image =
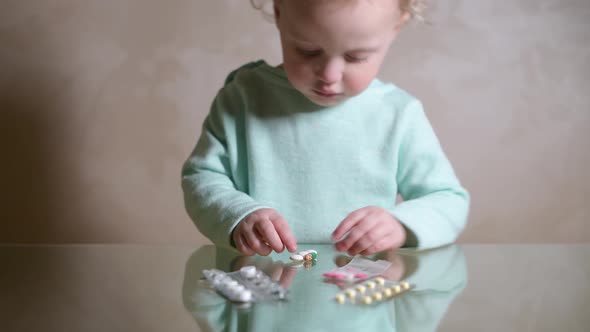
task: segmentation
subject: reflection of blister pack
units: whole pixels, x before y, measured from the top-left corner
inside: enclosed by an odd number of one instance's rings
[[[382,302],[401,295],[416,287],[406,281],[397,282],[386,280],[380,276],[346,289],[336,295],[335,298],[336,302],[341,303],[364,304],[370,304]]]
[[[236,302],[256,302],[272,300],[281,300],[286,298],[288,291],[255,266],[245,266],[238,271],[227,273],[217,269],[203,270],[203,274],[210,284],[220,293],[230,300]]]

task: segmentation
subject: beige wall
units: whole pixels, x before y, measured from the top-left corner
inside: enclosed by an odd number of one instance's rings
[[[183,211],[179,174],[182,163],[192,149],[211,100],[228,71],[249,60],[263,58],[278,64],[280,52],[275,29],[243,0],[196,1],[192,0],[57,0],[53,1],[7,0],[0,11],[0,187],[0,242],[110,242],[191,243],[204,241]],[[463,183],[472,191],[473,203],[469,226],[461,238],[461,242],[590,242],[590,78],[590,0],[435,1],[429,14],[433,25],[410,26],[401,36],[385,64],[381,78],[395,82],[423,100],[429,116]]]

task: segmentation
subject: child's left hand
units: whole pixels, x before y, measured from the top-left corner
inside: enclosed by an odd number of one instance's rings
[[[349,214],[339,225],[332,234],[332,240],[338,241],[335,245],[336,249],[340,251],[345,251],[350,255],[367,255],[386,250],[399,248],[405,243],[406,237],[406,231],[402,224],[392,215],[386,210],[380,207],[373,206],[369,206],[357,210]],[[342,238],[347,232],[348,234],[343,240]]]

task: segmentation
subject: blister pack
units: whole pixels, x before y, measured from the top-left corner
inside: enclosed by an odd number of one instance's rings
[[[327,279],[346,282],[355,282],[377,276],[384,273],[391,265],[391,262],[383,260],[374,261],[360,256],[355,256],[349,263],[345,265],[324,273],[323,276]]]
[[[220,293],[231,301],[245,303],[287,299],[286,298],[289,291],[273,280],[261,270],[254,266],[245,266],[238,271],[227,273],[223,271],[215,269],[203,270],[203,274],[210,284],[213,287]]]
[[[367,305],[374,304],[394,298],[407,292],[416,287],[406,281],[397,282],[387,280],[381,277],[375,277],[377,278],[370,279],[356,285],[343,290],[336,295],[334,299],[339,303],[363,304]]]

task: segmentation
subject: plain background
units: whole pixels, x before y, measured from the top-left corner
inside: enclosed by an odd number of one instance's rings
[[[245,0],[196,1],[192,0],[58,0],[52,1],[4,0],[0,16],[0,243],[206,243],[184,211],[180,182],[180,168],[195,144],[212,99],[229,71],[248,61],[264,58],[271,64],[281,63],[277,29]],[[380,76],[419,97],[461,181],[472,193],[472,207],[468,226],[459,242],[498,243],[590,243],[590,86],[590,0],[433,1],[427,16],[431,24],[411,24],[403,31],[386,60]]]

